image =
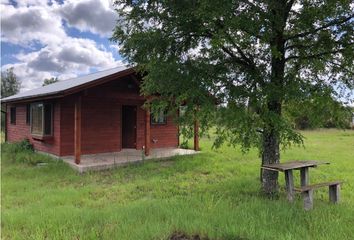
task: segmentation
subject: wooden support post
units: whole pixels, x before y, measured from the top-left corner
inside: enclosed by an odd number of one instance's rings
[[[74,144],[75,158],[75,162],[76,164],[80,164],[81,156],[81,96],[80,96],[76,99],[75,104],[75,110],[74,129]]]
[[[180,145],[180,126],[178,122],[177,124],[177,146],[179,149]],[[177,113],[177,117],[179,120],[180,114],[180,108],[178,108]]]
[[[287,193],[287,197],[288,201],[293,202],[294,198],[294,187],[293,174],[292,170],[286,170],[284,171],[285,175],[286,189]]]
[[[329,188],[329,198],[331,202],[337,204],[335,203],[339,203],[340,199],[340,186],[339,184],[337,185],[330,185]]]
[[[7,138],[8,134],[7,131],[8,133],[8,112],[7,108],[8,108],[7,106],[9,105],[5,104],[5,125],[3,131],[4,129],[4,135],[5,133],[4,137],[4,141],[7,142]]]
[[[151,137],[150,120],[150,110],[148,109],[146,110],[145,129],[145,155],[148,156],[150,155],[150,149]]]
[[[307,210],[311,210],[313,207],[313,191],[311,188],[310,190],[302,192],[303,199],[304,205],[304,209]]]
[[[303,168],[300,169],[300,174],[301,186],[304,187],[302,186],[307,186],[309,183],[309,168],[307,167]]]
[[[195,151],[199,151],[199,124],[198,120],[195,120],[194,123],[194,149]]]

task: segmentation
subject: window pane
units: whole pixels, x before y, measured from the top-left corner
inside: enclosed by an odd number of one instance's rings
[[[158,116],[158,118],[157,122],[160,123],[164,123],[164,119],[165,117],[163,112],[160,112]]]
[[[11,107],[10,110],[10,123],[12,124],[16,124],[16,107]]]
[[[47,135],[51,135],[52,133],[52,105],[50,104],[46,104],[44,110],[44,134]]]
[[[26,107],[26,124],[30,124],[30,104],[27,104]]]
[[[156,115],[152,114],[151,117],[151,123],[154,124],[166,124],[166,120],[167,120],[166,116],[166,112],[164,111],[160,111],[158,115]]]
[[[31,129],[32,134],[42,135],[43,133],[43,104],[33,104],[32,107],[32,124]]]

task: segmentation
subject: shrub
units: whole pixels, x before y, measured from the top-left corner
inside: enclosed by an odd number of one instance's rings
[[[2,144],[2,148],[3,156],[4,160],[8,160],[12,162],[20,163],[24,163],[32,165],[36,165],[38,163],[48,162],[51,158],[48,156],[41,154],[35,153],[34,150],[33,146],[29,141],[28,139],[25,139],[20,142],[14,143],[4,143]]]
[[[20,142],[16,144],[18,144],[19,151],[23,151],[21,150],[28,151],[26,150],[34,152],[34,148],[32,144],[30,143],[29,139],[25,139]]]
[[[188,149],[189,148],[188,144],[188,140],[185,140],[180,143],[180,148],[184,149]]]
[[[13,143],[3,143],[2,146],[2,150],[5,152],[11,153],[15,153],[19,152],[26,151],[34,152],[34,150],[33,146],[28,139],[25,139],[19,142]]]

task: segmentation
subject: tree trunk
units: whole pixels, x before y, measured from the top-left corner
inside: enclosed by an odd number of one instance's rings
[[[285,58],[285,44],[284,35],[283,35],[287,17],[286,6],[286,1],[281,1],[277,0],[275,1],[271,1],[270,6],[271,11],[274,16],[271,21],[272,27],[272,37],[270,41],[270,48],[273,49],[271,53],[271,76],[267,96],[267,113],[265,125],[263,131],[262,162],[262,164],[271,164],[280,162],[279,141],[279,133],[276,126],[281,118],[281,114],[282,100],[284,92]],[[262,188],[263,192],[270,196],[271,196],[278,192],[278,171],[262,170],[261,172]]]
[[[280,162],[279,139],[279,132],[277,132],[277,127],[278,122],[281,118],[282,96],[283,92],[284,68],[284,54],[280,59],[275,56],[272,57],[272,64],[271,89],[269,93],[268,98],[267,111],[270,116],[271,117],[267,116],[265,126],[263,130],[262,162],[262,164],[272,164]],[[262,170],[261,173],[262,184],[262,188],[263,192],[270,196],[271,196],[278,192],[278,172],[274,171],[266,170]],[[280,38],[276,44],[281,53],[283,53],[282,44],[282,39]]]
[[[263,144],[262,161],[262,165],[267,164],[279,163],[280,161],[279,143],[278,138],[274,131],[270,131],[263,134]],[[272,171],[263,169],[261,172],[262,190],[267,195],[271,196],[277,193],[278,191],[278,172],[276,171]]]

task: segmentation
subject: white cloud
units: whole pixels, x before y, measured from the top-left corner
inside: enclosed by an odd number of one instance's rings
[[[23,6],[15,7],[11,5],[2,4],[2,13],[1,17],[2,29],[1,37],[3,42],[9,42],[13,44],[18,44],[25,47],[32,43],[37,42],[44,44],[56,44],[67,35],[62,27],[61,18],[53,12],[54,6],[50,6],[46,5],[42,6]]]
[[[108,46],[113,50],[113,51],[118,52],[121,50],[121,46],[114,44],[112,44]]]
[[[82,74],[86,74],[93,70],[100,70],[115,67],[121,63],[114,59],[111,49],[106,50],[105,46],[89,39],[79,38],[70,36],[66,33],[62,23],[63,19],[63,15],[81,13],[76,20],[71,18],[71,24],[80,30],[86,30],[103,35],[108,33],[108,25],[102,22],[112,18],[111,14],[108,18],[89,13],[98,10],[99,14],[111,13],[113,12],[108,1],[101,1],[91,0],[78,3],[73,1],[68,1],[61,5],[54,2],[49,4],[43,0],[33,0],[19,1],[15,7],[2,0],[1,2],[2,16],[1,15],[2,26],[1,41],[24,47],[32,52],[27,51],[13,56],[19,61],[17,63],[2,65],[2,70],[13,67],[15,73],[22,82],[22,87],[21,91],[30,89],[41,86],[43,79],[57,76],[61,79],[71,78]],[[93,7],[87,12],[83,12],[85,5]],[[40,43],[40,48],[36,45],[33,43]],[[99,5],[92,6],[93,2]],[[96,20],[101,23],[94,24]],[[84,14],[89,15],[84,18]]]
[[[74,77],[78,74],[88,74],[93,68],[98,69],[105,69],[117,66],[121,62],[114,60],[112,53],[99,50],[93,40],[73,38],[68,37],[65,41],[55,46],[46,46],[37,51],[31,52],[26,54],[22,53],[14,56],[19,60],[19,63],[5,65],[4,68],[13,67],[16,74],[23,82],[23,90],[25,90],[40,86],[45,78],[55,76],[59,76],[60,79],[65,79],[69,77]]]
[[[102,36],[111,36],[114,27],[116,22],[117,16],[114,10],[112,1],[104,0],[91,0],[75,1],[71,0],[65,2],[62,7],[58,8],[58,11],[63,18],[67,21],[69,25],[78,29],[82,31],[89,31],[93,33],[99,34]]]
[[[21,81],[21,91],[24,91],[36,88],[42,85],[44,79],[53,77],[55,75],[53,75],[49,72],[37,71],[33,69],[28,67],[26,63],[22,62],[21,63],[9,64],[2,66],[3,69],[6,69],[12,67],[14,68],[14,72],[16,75]]]
[[[27,62],[29,66],[37,70],[43,71],[44,70],[59,72],[60,73],[65,72],[69,69],[75,69],[82,70],[81,65],[85,69],[88,67],[106,68],[115,66],[115,60],[113,57],[111,52],[103,51],[99,49],[94,41],[88,39],[84,39],[67,37],[66,40],[54,46],[50,45],[43,48],[38,51],[27,54],[19,54],[15,56],[21,61]]]

